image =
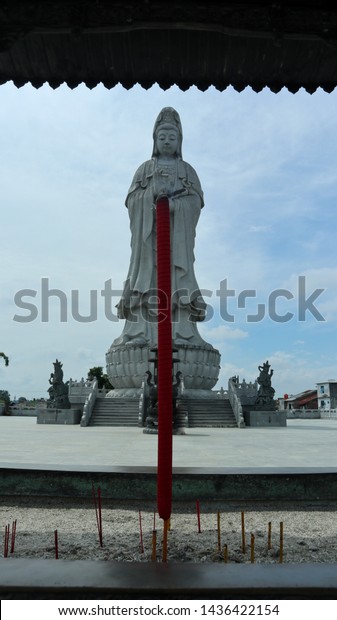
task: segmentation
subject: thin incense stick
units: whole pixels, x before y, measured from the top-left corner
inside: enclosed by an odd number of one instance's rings
[[[99,532],[99,536],[100,546],[103,547],[102,525],[102,515],[101,496],[101,489],[99,485],[98,488],[98,512]]]
[[[242,510],[241,515],[241,521],[242,539],[242,553],[245,553],[246,551],[245,532],[245,520],[244,513]]]
[[[9,533],[9,524],[5,526],[4,546],[4,558],[7,558],[8,556],[8,551]]]
[[[156,530],[153,530],[152,535],[152,551],[151,560],[154,562],[156,562],[156,548],[157,538],[157,534]]]
[[[220,553],[221,549],[221,538],[220,521],[220,512],[217,512],[217,527],[218,545],[218,550]]]
[[[99,520],[98,515],[97,504],[95,490],[94,484],[92,481],[92,493],[94,505],[95,510],[96,520],[98,532],[99,532]]]
[[[57,559],[59,558],[58,547],[58,533],[57,528],[54,532],[54,536],[55,550],[55,559]]]
[[[196,505],[197,517],[198,529],[198,533],[201,533],[201,527],[200,510],[200,505],[199,500],[196,500]]]
[[[15,544],[16,530],[16,526],[17,522],[15,519],[12,524],[11,542],[11,546],[10,553],[13,554],[14,552]]]
[[[251,535],[251,556],[250,554],[251,559],[251,563],[254,563],[255,559],[255,537],[253,533]]]
[[[142,526],[142,519],[141,512],[139,509],[139,519],[140,537],[140,545],[141,553],[144,553],[143,537]]]
[[[165,520],[164,519],[164,524],[163,541],[162,560],[163,562],[167,562],[167,553],[168,539],[169,519]]]
[[[271,536],[272,528],[272,524],[270,521],[268,524],[268,550],[270,550],[272,546],[271,543]]]
[[[98,489],[98,498],[96,501],[96,496],[94,484],[92,481],[92,493],[95,511],[97,527],[98,531],[99,541],[101,547],[103,546],[102,531],[102,523],[101,502],[101,491],[99,486]]]
[[[283,561],[283,522],[280,522],[280,545],[279,562],[282,563]]]

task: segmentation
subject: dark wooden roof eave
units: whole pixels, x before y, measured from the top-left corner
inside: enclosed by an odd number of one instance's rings
[[[164,2],[148,0],[143,2],[99,1],[90,0],[65,2],[61,0],[26,2],[22,0],[12,0],[7,6],[15,6],[17,11],[0,8],[0,84],[11,80],[19,87],[27,83],[39,87],[46,83],[55,89],[65,82],[71,89],[84,82],[90,89],[101,83],[108,89],[119,83],[127,89],[138,83],[146,89],[157,83],[164,90],[175,84],[184,91],[193,85],[204,91],[212,85],[221,91],[230,86],[239,91],[250,86],[256,93],[266,87],[276,93],[284,87],[294,93],[303,88],[312,94],[318,87],[330,93],[337,86],[337,10],[328,9],[326,2],[285,2],[283,6],[264,1],[240,3],[220,2],[180,2],[172,0],[169,7]],[[30,5],[31,13],[23,11]]]

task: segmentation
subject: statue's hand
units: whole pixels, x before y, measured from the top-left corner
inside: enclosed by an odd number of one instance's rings
[[[167,192],[165,188],[161,188],[158,193],[156,198],[156,202],[157,201],[162,198],[167,197]]]

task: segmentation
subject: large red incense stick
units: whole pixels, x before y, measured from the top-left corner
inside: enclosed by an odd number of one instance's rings
[[[170,223],[169,202],[167,197],[159,198],[156,205],[157,237],[157,278],[158,300],[158,459],[157,482],[157,502],[159,516],[165,521],[169,519],[171,514],[172,494],[172,419],[173,415],[172,408],[172,334],[171,311],[171,270],[170,247]]]

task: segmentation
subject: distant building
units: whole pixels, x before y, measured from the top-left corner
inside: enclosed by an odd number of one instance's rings
[[[318,409],[318,399],[317,390],[316,389],[312,390],[307,390],[298,394],[289,396],[286,393],[283,398],[278,398],[279,406],[279,410],[306,409]]]
[[[327,411],[337,408],[337,380],[331,380],[321,382],[316,384],[317,388],[318,408]]]

